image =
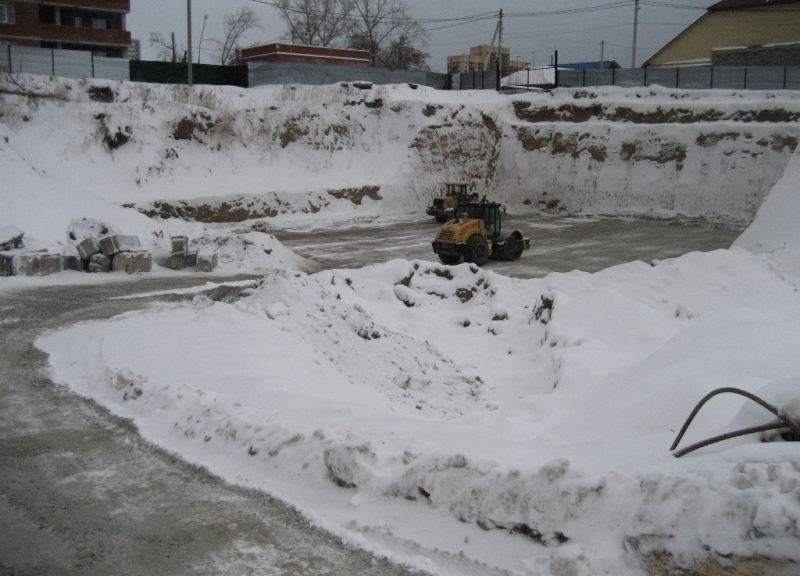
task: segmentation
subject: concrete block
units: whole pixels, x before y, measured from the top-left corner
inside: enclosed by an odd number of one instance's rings
[[[13,274],[23,276],[43,276],[57,273],[62,271],[62,255],[50,254],[42,252],[28,252],[14,255],[13,262]]]
[[[0,252],[0,277],[8,276],[12,276],[14,272],[13,267],[13,261],[15,255],[3,252]]]
[[[152,268],[152,257],[148,251],[138,251],[136,252],[120,252],[114,255],[112,263],[112,271],[117,272],[125,272],[129,274],[146,272],[150,272]]]
[[[11,225],[0,227],[0,251],[6,251],[22,247],[23,245],[23,240],[24,232],[16,226]]]
[[[171,269],[178,270],[189,267],[196,267],[197,263],[197,252],[190,252],[188,253],[173,253],[168,256],[166,262],[166,267]]]
[[[75,246],[81,259],[85,260],[89,260],[93,255],[101,252],[98,238],[94,237],[88,237]]]
[[[37,276],[39,271],[40,253],[21,253],[15,255],[13,261],[13,271],[14,275],[27,276]]]
[[[66,255],[62,257],[62,269],[66,271],[68,270],[75,271],[86,271],[86,261],[80,257],[74,256],[68,256]]]
[[[87,267],[87,271],[91,273],[102,273],[110,271],[112,263],[112,258],[101,253],[99,253],[92,256],[89,261]]]
[[[196,261],[196,268],[197,272],[211,272],[217,267],[218,261],[218,257],[216,252],[211,253],[198,253]]]
[[[63,257],[59,254],[53,254],[45,253],[40,255],[39,270],[39,275],[43,276],[63,272]]]
[[[112,256],[120,252],[134,252],[143,251],[140,242],[137,236],[111,235],[99,239],[99,245],[103,254],[107,256]]]
[[[174,236],[170,238],[171,242],[171,253],[186,253],[188,250],[189,242],[188,237],[184,236]]]

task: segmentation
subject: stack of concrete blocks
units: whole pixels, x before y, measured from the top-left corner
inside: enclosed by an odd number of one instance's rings
[[[85,239],[76,246],[80,259],[86,263],[86,269],[90,272],[95,273],[112,271],[117,272],[125,272],[129,274],[144,272],[150,272],[152,268],[152,255],[147,251],[142,249],[138,236],[110,235],[102,238],[90,237]]]
[[[211,272],[217,267],[217,253],[201,253],[189,250],[189,242],[187,236],[173,236],[171,239],[171,252],[166,261],[166,267],[176,270],[193,267],[199,272]]]
[[[82,269],[82,264],[77,257],[49,253],[44,250],[32,250],[25,247],[23,238],[25,233],[15,226],[10,225],[0,228],[0,276],[20,275],[25,276],[42,276],[67,270],[77,270]]]

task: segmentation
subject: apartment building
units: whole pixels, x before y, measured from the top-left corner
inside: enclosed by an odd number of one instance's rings
[[[130,10],[130,0],[48,0],[44,1],[22,0],[14,1],[0,0],[0,42],[27,47],[37,47],[89,51],[98,56],[125,58],[131,45],[131,35],[126,29],[126,18]]]

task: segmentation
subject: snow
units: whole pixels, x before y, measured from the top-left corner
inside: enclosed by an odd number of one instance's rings
[[[15,225],[44,244],[70,250],[65,232],[76,218],[94,218],[125,234],[137,234],[151,251],[165,250],[155,232],[180,233],[223,248],[225,238],[244,238],[274,253],[248,261],[242,240],[230,254],[228,271],[263,270],[265,275],[231,305],[197,295],[190,303],[158,305],[101,322],[80,323],[39,337],[37,346],[49,354],[52,378],[135,423],[143,437],[231,482],[267,491],[293,504],[315,523],[341,536],[345,541],[434,574],[490,573],[495,568],[514,574],[645,574],[643,555],[665,552],[684,567],[701,558],[771,557],[800,562],[800,445],[750,434],[675,458],[668,449],[695,403],[713,389],[732,386],[759,395],[792,418],[800,414],[800,223],[800,153],[779,149],[751,176],[760,183],[742,196],[742,168],[708,190],[693,190],[689,199],[703,215],[746,219],[748,201],[759,210],[733,248],[652,263],[632,262],[593,274],[577,271],[528,280],[510,278],[466,264],[451,267],[432,262],[395,260],[359,269],[315,271],[266,233],[227,226],[149,219],[118,204],[140,200],[133,175],[166,144],[155,128],[175,103],[168,90],[154,91],[142,115],[159,119],[135,124],[133,116],[113,120],[138,136],[137,149],[115,155],[89,146],[81,175],[68,163],[77,161],[64,142],[87,128],[82,119],[67,115],[64,129],[48,132],[47,154],[32,155],[32,136],[45,129],[40,119],[30,129],[0,122],[0,159],[4,176],[1,225]],[[507,100],[490,93],[457,94],[381,86],[364,97],[415,112],[390,122],[352,106],[364,132],[338,152],[321,153],[305,145],[260,149],[232,143],[228,159],[192,142],[177,151],[182,161],[141,185],[146,199],[203,198],[226,181],[276,194],[295,208],[276,218],[284,224],[403,213],[423,205],[433,170],[427,160],[410,157],[405,122],[418,122],[429,103],[478,119],[485,108],[514,124]],[[604,106],[652,108],[670,105],[729,113],[769,109],[774,103],[760,95],[606,89],[594,95]],[[689,185],[698,173],[664,175],[664,167],[644,158],[630,166],[611,159],[603,169],[581,154],[571,159],[623,184],[618,195],[580,208],[621,206],[649,161],[652,187],[640,200],[644,212],[661,204],[660,190]],[[772,422],[771,413],[737,395],[716,397],[697,416],[681,446],[730,430]],[[290,113],[295,102],[312,99],[327,123],[342,118],[341,87],[213,92],[217,99],[269,102],[278,90]],[[340,187],[379,183],[384,200],[353,206],[332,201],[322,215],[298,209],[311,196],[324,194],[329,181]],[[594,135],[610,130],[620,143],[652,130],[688,143],[709,126],[658,127],[595,122],[589,127]],[[499,158],[496,177],[508,183],[524,158],[516,152]],[[797,127],[749,124],[750,142]],[[535,103],[569,103],[573,95],[558,90],[554,95],[527,96]],[[114,89],[141,106],[141,86],[123,83]],[[93,179],[111,165],[119,179],[101,188]],[[800,109],[798,97],[778,92],[783,108]],[[381,146],[386,155],[362,164],[372,146]],[[541,178],[555,182],[575,167],[558,174],[552,168]],[[506,198],[521,210],[523,196]],[[308,138],[325,142],[324,130]]]

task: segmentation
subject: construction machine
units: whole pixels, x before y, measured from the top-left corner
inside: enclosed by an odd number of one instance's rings
[[[519,258],[523,251],[530,248],[530,240],[516,230],[506,234],[502,234],[502,218],[500,205],[493,202],[479,201],[481,202],[468,202],[458,207],[456,217],[442,225],[432,243],[433,249],[444,264],[453,265],[458,263],[461,259],[481,266],[485,264],[489,258],[511,261]]]
[[[456,211],[460,205],[470,202],[478,201],[478,194],[469,194],[469,188],[473,185],[469,182],[454,181],[445,183],[446,188],[446,192],[445,196],[433,199],[433,204],[426,209],[426,213],[435,217],[436,221],[440,222],[444,222],[455,217]]]

